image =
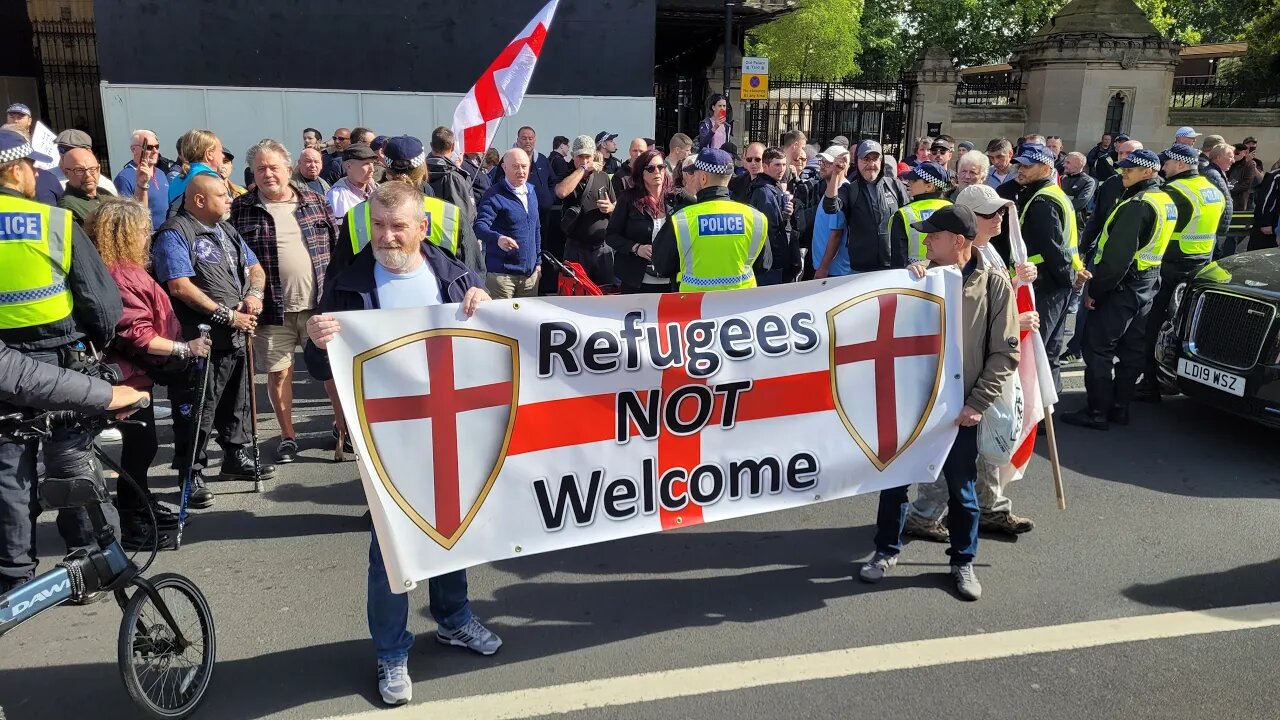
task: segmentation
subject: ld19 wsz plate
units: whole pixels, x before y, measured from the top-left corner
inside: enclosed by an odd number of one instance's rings
[[[1208,386],[1213,387],[1239,397],[1244,397],[1245,391],[1245,379],[1241,376],[1226,372],[1198,363],[1180,357],[1177,371],[1179,375]]]

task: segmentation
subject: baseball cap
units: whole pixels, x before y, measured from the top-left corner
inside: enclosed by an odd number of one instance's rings
[[[955,204],[969,208],[976,214],[990,215],[1003,207],[1013,205],[1012,201],[1000,197],[994,188],[985,184],[979,184],[966,187],[958,193],[955,199]]]
[[[1175,138],[1184,138],[1182,137],[1196,138],[1200,136],[1191,126],[1183,126],[1178,128],[1175,134]]]
[[[579,135],[573,141],[571,147],[571,154],[575,157],[583,155],[594,155],[597,145],[590,135]]]
[[[1139,167],[1157,170],[1161,169],[1161,163],[1158,157],[1154,152],[1144,149],[1140,149],[1131,153],[1123,160],[1117,163],[1116,167],[1121,168],[1130,168]]]
[[[22,103],[13,103],[7,108],[7,113],[18,113],[26,115],[30,117],[32,113],[29,107]]]
[[[0,130],[0,164],[7,163],[26,158],[38,162],[48,163],[53,162],[52,158],[34,150],[27,139],[20,134],[9,130]]]
[[[92,139],[88,134],[83,131],[75,129],[68,129],[59,133],[56,137],[55,141],[57,145],[69,148],[80,148],[87,149],[92,147]]]
[[[858,146],[856,152],[856,159],[861,159],[867,155],[872,153],[883,154],[883,149],[880,143],[874,140],[867,139],[862,141]]]
[[[1207,151],[1219,144],[1225,144],[1225,138],[1221,135],[1212,134],[1204,136],[1201,147],[1202,150]]]
[[[900,177],[905,181],[922,180],[931,184],[939,189],[945,189],[950,183],[947,170],[937,163],[927,162],[918,164]]]
[[[942,148],[946,150],[955,150],[954,145],[950,142],[944,139],[935,139],[930,146],[931,151],[938,148]]]
[[[231,152],[225,149],[224,146],[223,153],[223,158],[224,162],[234,161],[235,157]]]
[[[351,160],[369,160],[376,159],[378,156],[368,144],[362,143],[355,143],[350,145],[342,151],[342,158],[344,161]]]
[[[1127,134],[1123,133],[1119,133],[1113,136],[1112,141],[1113,145],[1121,143],[1130,141],[1132,138]]]
[[[846,149],[850,146],[850,142],[847,137],[842,135],[838,135],[831,140],[831,145],[837,145],[845,147]]]
[[[1043,145],[1036,143],[1028,143],[1023,145],[1022,150],[1017,156],[1013,158],[1013,162],[1025,165],[1039,164],[1043,164],[1051,166],[1055,165],[1055,155]]]
[[[598,145],[607,141],[618,138],[618,134],[614,133],[610,133],[607,131],[600,131],[595,137],[595,144]]]
[[[833,162],[840,157],[847,155],[849,151],[847,147],[839,145],[833,145],[817,155],[818,158],[827,162]]]
[[[376,152],[377,150],[385,148],[386,144],[390,140],[390,136],[378,135],[370,142],[370,148]]]
[[[939,209],[920,221],[911,224],[912,229],[925,233],[929,233],[946,231],[956,233],[971,239],[975,238],[977,233],[977,221],[973,210],[967,207],[953,204]]]
[[[962,141],[958,144],[958,148],[963,149],[967,152],[975,149],[974,143],[966,140],[967,141]]]
[[[734,171],[734,163],[732,157],[727,153],[719,149],[707,147],[700,150],[694,165],[696,169],[716,175],[732,175]]]
[[[400,136],[386,139],[383,150],[389,169],[398,172],[405,172],[421,166],[426,162],[425,149],[420,139],[412,136]]]
[[[1199,152],[1193,147],[1176,143],[1161,153],[1159,157],[1160,161],[1173,160],[1179,161],[1187,164],[1194,165],[1198,164]]]

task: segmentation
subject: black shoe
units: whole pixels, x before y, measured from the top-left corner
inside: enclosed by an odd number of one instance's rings
[[[223,462],[219,475],[219,479],[237,480],[254,480],[271,477],[275,474],[277,468],[273,465],[265,464],[260,465],[260,475],[255,473],[252,451],[250,448],[242,448],[234,452],[228,453]]]
[[[354,447],[349,434],[347,434],[344,439],[343,444],[343,449],[344,453],[354,454]],[[339,435],[336,423],[333,423],[331,434],[335,441],[338,439]]]
[[[178,525],[178,515],[176,511],[168,506],[161,503],[154,495],[150,495],[148,499],[155,518],[156,525],[162,530],[175,529]],[[149,518],[144,512],[141,517],[143,522],[150,523]]]
[[[1135,401],[1147,403],[1158,403],[1162,402],[1162,395],[1158,386],[1144,384],[1137,387],[1133,398]]]
[[[295,461],[298,450],[296,439],[290,438],[282,438],[279,442],[276,454],[276,462],[279,464],[287,464]]]
[[[1117,406],[1112,408],[1108,414],[1108,418],[1109,422],[1122,426],[1126,426],[1130,424],[1130,413],[1128,407],[1121,407]]]
[[[1064,423],[1075,426],[1104,431],[1109,430],[1109,424],[1105,414],[1092,412],[1087,409],[1081,409],[1074,412],[1064,413],[1061,418]]]
[[[191,484],[188,499],[188,507],[195,509],[206,509],[213,506],[214,502],[214,495],[208,488],[202,476],[198,471],[191,476]]]
[[[149,551],[155,548],[164,548],[170,545],[172,541],[168,534],[161,532],[157,533],[148,523],[140,518],[134,518],[130,520],[122,520],[122,530],[120,541],[123,548],[129,551]]]

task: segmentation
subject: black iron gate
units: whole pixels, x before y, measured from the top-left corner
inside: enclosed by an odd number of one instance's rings
[[[875,139],[883,145],[886,153],[900,158],[907,126],[912,86],[910,82],[874,82],[851,80],[836,82],[801,80],[770,79],[769,99],[745,102],[748,141],[777,145],[783,133],[793,130],[802,130],[813,143],[824,145],[840,134],[855,144],[864,139]]]
[[[36,61],[40,69],[39,90],[46,121],[55,132],[73,128],[87,132],[94,141],[94,150],[106,176],[108,169],[107,149],[99,83],[100,76],[94,23],[90,21],[57,20],[53,21],[34,21],[32,25]]]
[[[696,142],[698,124],[701,120],[705,109],[705,81],[700,78],[696,80],[689,76],[666,74],[655,77],[654,89],[656,110],[655,117],[655,132],[658,145],[666,151],[671,137],[678,132],[683,132]]]

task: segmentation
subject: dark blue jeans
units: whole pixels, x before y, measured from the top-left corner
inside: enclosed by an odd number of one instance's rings
[[[976,492],[977,468],[977,427],[961,427],[951,450],[944,463],[942,471],[949,489],[948,515],[947,519],[951,546],[947,551],[952,565],[961,565],[973,562],[977,549],[980,512]],[[908,510],[908,486],[880,491],[875,542],[877,551],[890,555],[898,555],[902,549],[902,534]]]
[[[368,573],[367,614],[369,628],[379,660],[393,660],[405,658],[414,643],[414,634],[408,631],[409,593],[396,594],[391,591],[376,534],[371,532]],[[447,629],[455,629],[469,622],[472,616],[469,604],[466,570],[460,570],[429,579],[428,584],[430,614],[438,624]]]

